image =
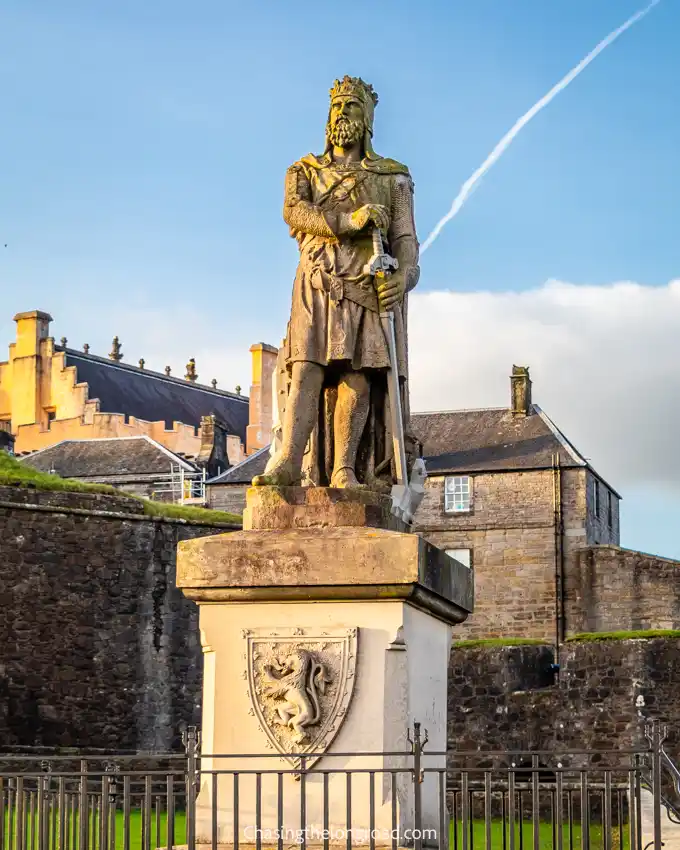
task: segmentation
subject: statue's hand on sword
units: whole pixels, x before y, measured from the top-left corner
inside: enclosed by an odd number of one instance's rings
[[[400,304],[403,300],[405,292],[405,281],[403,272],[399,271],[392,273],[388,273],[382,278],[376,278],[376,287],[380,306],[382,311],[389,311]]]

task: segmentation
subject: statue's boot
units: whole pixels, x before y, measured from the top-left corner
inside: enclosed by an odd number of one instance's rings
[[[365,485],[360,484],[352,467],[345,466],[333,471],[329,487],[336,488],[365,488]]]
[[[301,475],[299,470],[291,459],[282,457],[273,465],[271,469],[262,474],[255,477],[252,482],[252,486],[298,486],[301,482]]]

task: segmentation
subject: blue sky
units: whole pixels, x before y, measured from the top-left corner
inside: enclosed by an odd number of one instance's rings
[[[3,91],[0,142],[0,353],[13,335],[12,313],[38,307],[55,316],[54,334],[104,354],[114,333],[121,334],[129,361],[144,355],[149,366],[180,368],[191,355],[219,376],[221,386],[248,385],[247,346],[260,339],[277,343],[284,329],[297,251],[280,217],[285,167],[302,154],[322,148],[328,89],[337,75],[362,75],[379,92],[375,139],[377,151],[408,163],[415,180],[418,230],[423,239],[450,204],[459,187],[516,119],[606,35],[641,6],[629,0],[483,0],[329,4],[163,0],[58,0],[5,0],[0,7],[0,77]],[[676,217],[680,185],[680,118],[678,114],[680,5],[663,0],[648,16],[620,38],[526,128],[424,257],[419,292],[497,293],[539,290],[550,278],[595,288],[630,279],[645,287],[664,287],[678,275]],[[680,555],[668,528],[680,505],[680,495],[659,493],[652,476],[627,479],[624,466],[614,460],[611,474],[630,506],[625,544]],[[543,397],[553,387],[551,415],[561,411],[590,457],[612,437],[605,408],[600,432],[568,414],[575,400],[554,392],[561,380],[555,369],[542,377]],[[475,399],[452,380],[459,395],[424,399],[430,407],[465,407]],[[454,375],[457,363],[447,360],[439,368]],[[510,363],[499,363],[504,382]],[[507,403],[495,395],[489,405]]]

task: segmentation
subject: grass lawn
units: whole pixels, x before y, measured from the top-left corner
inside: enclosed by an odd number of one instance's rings
[[[509,824],[504,824],[499,820],[491,820],[491,850],[508,850],[510,834]],[[519,823],[514,824],[515,850],[533,850],[533,824],[524,820],[520,837]],[[474,820],[471,840],[468,828],[468,850],[486,850],[486,823],[482,820]],[[570,841],[569,824],[563,824],[563,850],[581,850],[582,846],[581,838],[582,834],[580,823],[574,823]],[[539,850],[550,850],[557,847],[556,834],[554,837],[552,824],[548,822],[539,822]],[[604,846],[603,828],[601,824],[595,824],[590,826],[590,850],[603,850]],[[612,829],[611,844],[612,850],[629,850],[629,835],[627,825],[623,831],[623,844],[620,843],[620,831],[617,826]],[[449,850],[462,850],[462,825],[459,819],[454,836],[454,823],[450,822],[449,837]]]
[[[155,810],[151,817],[151,839],[148,845],[153,849],[160,847],[168,847],[167,814],[161,811],[157,824]],[[131,810],[129,825],[129,850],[144,850],[143,837],[143,820],[141,810]],[[494,819],[491,823],[491,837],[490,850],[509,850],[510,826]],[[468,850],[486,850],[486,825],[483,819],[472,822],[472,836],[468,827]],[[524,821],[520,835],[519,823],[515,824],[515,850],[533,850],[533,827],[531,822]],[[570,837],[568,824],[563,825],[563,850],[583,850],[581,840],[581,828],[579,823],[575,823]],[[542,821],[539,825],[539,850],[552,850],[558,846],[554,839],[552,824]],[[178,810],[175,814],[175,845],[186,845],[186,813]],[[454,821],[449,824],[449,850],[462,850],[462,825],[459,819],[454,831]],[[117,811],[115,821],[115,850],[124,850],[125,843],[123,811]],[[603,850],[604,846],[602,825],[591,825],[589,850]],[[610,847],[614,850],[629,850],[628,827],[623,829],[623,843],[620,843],[620,830],[613,827]],[[99,820],[90,816],[88,843],[89,850],[96,850],[99,846]],[[30,850],[38,847],[37,834],[33,842],[31,828],[27,818],[28,833],[24,846]],[[73,842],[74,823],[69,822],[69,838],[66,846],[71,850],[77,850],[77,839]],[[3,846],[9,847],[8,818],[6,813]],[[53,842],[50,835],[50,847],[58,849],[58,834]],[[13,845],[16,840],[16,834],[14,830]],[[77,834],[77,817],[75,828]]]
[[[129,824],[129,850],[143,850],[143,821],[141,809],[131,810]],[[156,814],[152,811],[151,822],[151,840],[149,846],[153,849],[159,847],[167,848],[167,812],[161,812],[159,819],[160,830],[157,831]],[[174,821],[174,845],[186,845],[186,817],[184,811],[176,811]],[[115,850],[125,850],[125,824],[123,811],[116,811],[115,826]],[[99,845],[99,818],[90,815],[88,837],[88,849],[95,850]],[[76,815],[75,823],[69,819],[69,836],[66,846],[71,850],[77,850],[78,838],[78,819]],[[33,841],[30,821],[27,815],[26,820],[27,834],[24,839],[24,846],[31,850],[38,847],[37,817],[33,818],[37,830]],[[8,815],[5,814],[5,833],[3,846],[9,848],[8,823]],[[57,849],[59,841],[58,834],[59,828],[57,823],[57,836],[50,835],[50,847]],[[14,833],[12,846],[16,846],[16,816],[13,820]],[[73,840],[74,830],[76,834],[75,844]]]

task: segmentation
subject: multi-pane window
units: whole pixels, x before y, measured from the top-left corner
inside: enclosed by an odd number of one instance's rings
[[[609,491],[607,491],[607,519],[609,528],[612,528],[613,524],[613,494]]]
[[[468,547],[465,549],[449,549],[445,550],[446,554],[465,566],[469,568],[472,566],[471,551]]]
[[[593,485],[593,510],[595,517],[600,517],[600,485],[598,480],[594,478]]]
[[[471,478],[468,476],[451,476],[445,478],[445,511],[450,513],[469,512],[471,508]]]

